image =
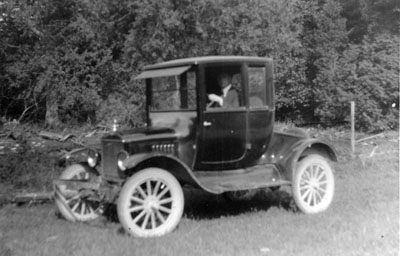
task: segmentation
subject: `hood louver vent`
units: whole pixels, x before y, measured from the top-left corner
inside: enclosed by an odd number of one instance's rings
[[[167,143],[163,144],[153,144],[152,147],[152,152],[157,152],[169,154],[173,154],[175,149],[175,145],[171,143]]]

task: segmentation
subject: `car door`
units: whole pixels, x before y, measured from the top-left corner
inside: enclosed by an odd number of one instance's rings
[[[224,72],[229,74],[232,78],[232,90],[236,91],[238,98],[238,105],[226,107],[214,107],[209,103],[202,111],[202,119],[200,125],[200,139],[197,144],[198,148],[197,163],[197,169],[208,170],[219,170],[223,169],[236,168],[240,162],[244,157],[246,153],[246,147],[247,113],[243,99],[243,74],[242,66],[238,65],[222,66],[224,67],[213,66],[205,68],[205,77],[204,81],[206,89],[205,92],[207,96],[213,93],[218,94],[218,89],[217,78],[220,73]]]

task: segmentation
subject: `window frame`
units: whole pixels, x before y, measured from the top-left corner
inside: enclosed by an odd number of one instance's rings
[[[197,99],[197,77],[198,75],[195,69],[191,68],[186,70],[178,75],[174,74],[163,76],[158,76],[150,77],[146,79],[147,96],[147,112],[170,112],[197,111],[198,100]],[[154,109],[154,93],[169,92],[178,92],[179,108],[167,109],[162,108],[158,109]],[[173,78],[178,81],[178,88],[173,90],[163,89],[156,89],[154,85],[154,79],[160,79],[162,78]],[[193,73],[193,84],[192,88],[188,88],[188,73]],[[191,90],[194,97],[193,101],[194,105],[189,104],[190,92]]]
[[[205,107],[203,111],[207,113],[212,112],[238,112],[246,110],[246,82],[245,67],[244,63],[238,62],[238,63],[235,62],[231,63],[216,63],[208,64],[203,66],[203,76],[204,96],[203,103]],[[222,73],[227,70],[236,68],[240,69],[238,73],[232,73],[232,77],[237,74],[241,75],[240,76],[240,91],[238,96],[240,105],[237,107],[207,107],[208,96],[207,89],[207,75],[208,69],[218,69],[219,71],[214,73],[218,74]],[[216,76],[218,75],[213,75]]]
[[[249,110],[253,111],[262,110],[267,110],[271,109],[270,95],[269,94],[271,93],[269,87],[267,79],[268,71],[268,67],[265,65],[258,65],[250,64],[248,65],[247,66],[247,98],[247,105],[249,109]],[[251,73],[251,69],[257,69],[255,68],[263,69],[263,87],[262,85],[263,100],[258,97],[262,102],[262,104],[257,106],[258,105],[253,105],[251,104],[252,92],[251,77],[250,79]]]

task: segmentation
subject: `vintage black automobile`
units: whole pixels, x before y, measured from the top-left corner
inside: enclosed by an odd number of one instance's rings
[[[140,237],[160,236],[172,231],[180,221],[184,208],[184,195],[182,186],[189,186],[216,194],[224,193],[230,198],[248,197],[256,189],[289,185],[296,205],[303,213],[312,214],[322,212],[328,208],[334,196],[334,172],[330,163],[338,160],[335,151],[331,146],[297,129],[280,132],[274,131],[274,110],[273,61],[268,58],[235,56],[209,56],[174,60],[147,66],[136,79],[144,79],[146,86],[146,103],[147,127],[121,131],[114,127],[114,131],[102,138],[100,147],[76,149],[65,156],[74,163],[66,168],[59,179],[54,181],[55,202],[62,216],[71,221],[88,221],[96,218],[102,213],[105,204],[116,204],[120,223],[129,234]],[[223,103],[225,97],[218,81],[222,73],[229,79],[230,89],[235,91],[235,105],[228,106]],[[222,100],[218,103],[214,102],[218,97]]]

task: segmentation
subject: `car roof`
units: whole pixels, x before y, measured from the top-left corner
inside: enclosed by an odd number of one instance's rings
[[[256,63],[261,64],[266,62],[270,62],[273,60],[270,58],[263,57],[247,56],[200,56],[202,57],[197,57],[177,59],[146,66],[145,65],[144,70],[149,70],[167,68],[188,65],[192,65],[212,63],[220,63],[237,62],[241,62]]]

